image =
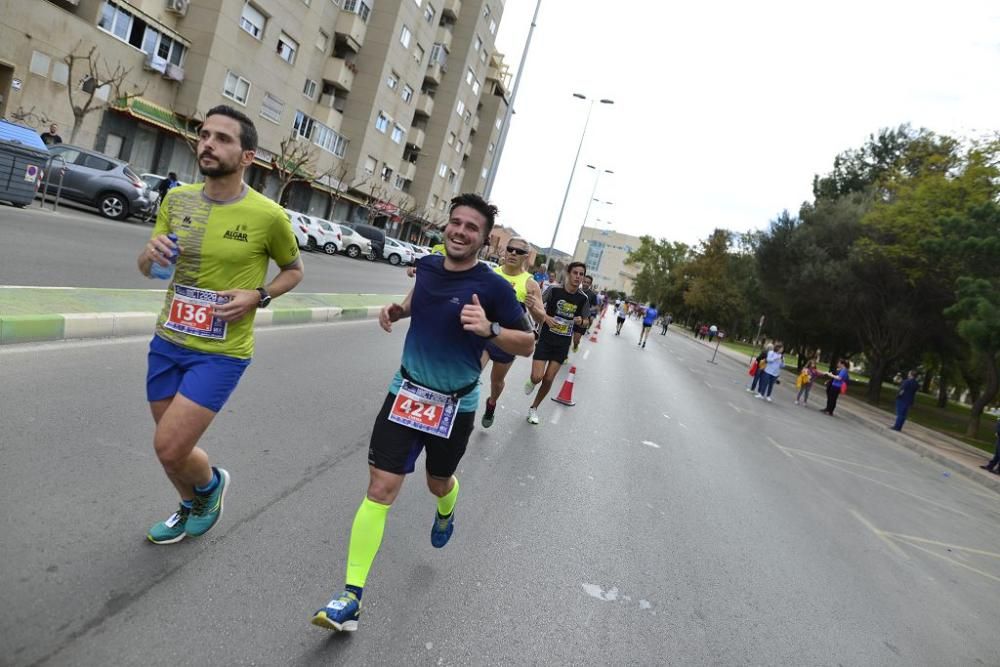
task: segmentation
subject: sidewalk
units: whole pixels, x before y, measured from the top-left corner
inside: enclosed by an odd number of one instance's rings
[[[892,415],[848,394],[839,397],[836,415],[852,420],[937,463],[968,478],[976,483],[1000,493],[1000,477],[978,468],[991,458],[986,452],[946,435],[912,422],[907,422],[900,433],[889,428],[894,419]],[[728,358],[739,362],[748,368],[751,360],[744,354],[719,345],[718,356]],[[694,342],[702,345],[710,352],[715,350],[715,344],[695,339],[691,333],[685,329],[671,327],[670,333],[683,335]],[[794,377],[787,378],[794,383]]]
[[[100,338],[151,334],[164,303],[164,289],[141,290],[53,287],[0,287],[0,345],[85,338]],[[275,325],[376,318],[382,305],[400,299],[402,295],[346,294],[301,294],[293,292],[276,299],[268,309],[256,311],[255,327]]]

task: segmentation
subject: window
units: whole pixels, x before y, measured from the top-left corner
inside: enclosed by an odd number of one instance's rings
[[[276,123],[280,122],[281,113],[283,112],[284,102],[268,93],[266,93],[260,111],[260,115],[266,119]]]
[[[436,11],[434,7],[428,2],[424,11],[424,18],[428,23],[433,25],[433,21]]]
[[[461,154],[463,151],[464,147],[464,143],[462,140],[458,140],[456,144],[455,145],[455,150],[456,152]]]
[[[482,46],[483,43],[481,38],[480,38],[478,34],[475,37],[473,47],[474,45],[474,50],[478,52]]]
[[[394,90],[398,87],[399,77],[394,71],[388,75],[386,80],[386,84],[389,89]]]
[[[474,95],[478,95],[480,90],[480,83],[476,80],[475,80],[472,85],[472,90]]]
[[[440,64],[444,65],[447,55],[443,45],[439,43],[435,43],[432,49],[430,57],[429,64]]]
[[[160,30],[150,25],[144,20],[123,9],[110,0],[105,0],[98,26],[116,37],[147,54],[155,56],[180,67],[186,48],[183,43],[165,34]]]
[[[103,171],[109,171],[116,167],[114,163],[110,161],[94,155],[85,154],[83,159],[82,166],[93,169]]]
[[[495,144],[492,142],[490,142],[488,146],[488,153],[492,153],[495,149]]]
[[[413,0],[415,5],[419,8],[422,4],[422,0]]]
[[[404,128],[397,124],[395,124],[391,134],[391,138],[394,143],[400,144],[405,136],[406,132]]]
[[[497,118],[495,125],[496,128],[499,129],[502,127],[503,122],[503,118],[502,116]]]
[[[246,103],[251,85],[250,81],[228,70],[224,83],[223,95],[234,100],[242,105],[246,105]]]
[[[369,175],[373,175],[377,167],[377,160],[371,156],[367,156],[364,167],[364,169]]]
[[[491,12],[490,7],[486,4],[484,4],[483,13],[483,18],[489,18]]]
[[[387,165],[383,165],[382,169],[380,173],[380,177],[383,181],[388,182],[390,181],[393,173],[393,170]]]
[[[472,69],[467,67],[466,82],[471,85],[475,79],[475,75]]]
[[[449,132],[446,140],[448,145],[453,145],[456,139],[456,137],[455,133],[451,132]]]
[[[481,172],[481,177],[482,179],[486,179],[488,175],[489,171],[489,167],[484,167]]]
[[[345,138],[331,128],[319,122],[315,122],[315,128],[313,142],[321,148],[339,157],[343,157],[346,151],[347,141]]]
[[[362,20],[366,23],[370,13],[370,4],[362,0],[344,0],[343,5],[343,10],[349,12],[359,15]]]
[[[414,60],[419,64],[423,61],[423,58],[425,54],[423,47],[417,44],[413,53]]]
[[[32,55],[29,69],[31,73],[46,77],[48,76],[51,60],[50,56],[44,53],[36,51],[32,51]]]
[[[454,183],[457,175],[455,171],[449,168],[448,173],[448,182],[450,183]]]
[[[55,62],[52,66],[52,70],[51,77],[54,82],[64,85],[67,85],[68,79],[68,65],[63,62]]]
[[[441,211],[445,211],[447,207],[448,203],[448,201],[444,199],[443,198],[440,202],[439,208]]]
[[[262,38],[266,22],[266,16],[249,3],[246,3],[243,8],[240,20],[240,25],[242,29],[254,37],[258,39]]]
[[[397,175],[395,181],[394,185],[395,189],[400,190],[404,189],[407,180],[400,175]]]
[[[489,25],[489,31],[491,34],[495,34],[497,26],[497,24],[495,20],[491,19]]]
[[[311,139],[314,129],[316,123],[315,120],[300,111],[297,111],[293,124],[293,132],[298,136],[307,139]]]
[[[436,195],[432,195],[432,208],[437,208],[438,206],[439,201],[439,197]]]
[[[385,113],[380,111],[376,119],[375,124],[375,128],[380,132],[385,133],[387,130],[389,125],[390,119]]]
[[[281,58],[290,64],[294,63],[298,47],[298,43],[283,32],[281,32],[278,40],[276,52]]]
[[[460,100],[458,100],[456,108],[456,111],[460,116],[464,114],[465,109],[465,105],[464,101]]]
[[[448,169],[447,165],[443,162],[441,162],[439,167],[438,174],[439,176],[444,177],[447,175]]]
[[[314,99],[315,98],[318,86],[317,82],[308,78],[307,78],[304,85],[303,90],[303,95],[310,99]]]
[[[402,27],[399,39],[400,43],[406,48],[408,49],[410,45],[412,34],[408,27],[404,25]]]
[[[409,103],[412,99],[414,94],[414,90],[408,85],[404,85],[401,94],[402,99],[405,103]]]
[[[329,45],[330,36],[324,31],[320,28],[318,37],[316,43],[316,48],[325,53]]]
[[[485,49],[480,52],[480,56],[479,58],[481,62],[481,63],[485,64],[488,58],[488,55]]]

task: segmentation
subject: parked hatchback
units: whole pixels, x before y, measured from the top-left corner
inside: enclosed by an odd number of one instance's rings
[[[130,215],[144,216],[151,208],[150,192],[145,182],[125,162],[108,157],[98,152],[67,144],[58,144],[48,147],[53,158],[50,162],[51,176],[46,195],[54,196],[58,187],[62,162],[59,158],[65,161],[65,169],[62,179],[61,197],[70,200],[96,207],[102,216],[122,221]]]
[[[342,234],[343,244],[343,250],[350,258],[357,258],[362,256],[372,258],[372,242],[353,229],[345,223],[336,223],[340,228]]]
[[[414,252],[403,242],[390,237],[386,237],[383,255],[392,265],[411,264],[414,262]]]
[[[386,241],[386,237],[383,230],[372,225],[361,223],[340,223],[344,226],[349,227],[371,241],[372,247],[372,253],[369,257],[372,259],[384,257],[384,249]]]
[[[293,228],[305,229],[306,241],[306,247],[312,250],[321,250],[330,255],[336,254],[341,248],[342,241],[340,232],[327,221],[288,209],[284,209],[291,219]]]

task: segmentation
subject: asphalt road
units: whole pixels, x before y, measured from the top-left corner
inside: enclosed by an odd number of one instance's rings
[[[81,287],[149,289],[152,283],[136,270],[136,259],[153,227],[132,219],[122,222],[105,219],[98,215],[62,206],[57,214],[39,210],[36,205],[21,210],[0,203],[0,285],[66,286]],[[304,252],[305,278],[297,289],[305,292],[399,294],[408,291],[412,283],[403,269],[381,261],[353,260],[343,255],[327,256],[321,253]],[[272,276],[278,271],[272,263],[268,276]]]
[[[525,423],[527,361],[517,361],[492,429],[476,429],[458,474],[462,482],[453,541],[439,552],[428,543],[435,504],[418,475],[409,480],[389,516],[385,539],[366,588],[360,630],[339,637],[309,625],[308,618],[342,583],[348,533],[366,484],[366,450],[372,422],[399,357],[405,326],[387,336],[372,322],[265,329],[258,334],[258,357],[202,444],[234,476],[223,521],[205,537],[159,548],[144,541],[146,528],[172,511],[176,501],[151,452],[151,423],[143,398],[145,340],[17,346],[1,350],[0,491],[0,662],[13,665],[292,665],[345,664],[480,665],[523,664],[997,665],[1000,661],[996,616],[1000,579],[1000,506],[997,496],[856,424],[791,404],[791,386],[778,385],[774,404],[759,402],[743,391],[744,368],[726,359],[709,365],[709,348],[686,338],[653,334],[648,349],[637,349],[638,325],[630,320],[621,338],[608,328],[576,355],[575,408],[544,401],[540,427]]]

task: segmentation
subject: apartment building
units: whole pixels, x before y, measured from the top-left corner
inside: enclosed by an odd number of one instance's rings
[[[199,118],[211,107],[225,102],[252,117],[260,134],[260,148],[246,179],[253,187],[299,211],[343,220],[375,217],[394,234],[444,223],[447,200],[469,181],[465,176],[479,150],[488,151],[499,133],[492,114],[490,132],[479,132],[478,111],[502,116],[507,94],[501,55],[495,53],[494,40],[503,8],[502,0],[245,0],[0,0],[0,115],[39,127],[56,121],[68,143],[74,122],[67,89],[72,87],[79,103],[96,87],[94,103],[108,107],[84,116],[74,142],[129,161],[138,171],[177,172],[184,181],[198,179],[192,143]],[[85,61],[77,62],[70,81],[66,56],[93,49],[102,77],[119,66],[128,72],[118,100],[109,86],[96,85],[84,77]],[[283,186],[279,166],[287,163],[290,152],[309,151],[308,179]],[[438,177],[439,164],[446,164],[445,178]]]
[[[573,256],[573,261],[585,262],[588,274],[593,276],[595,285],[599,288],[631,293],[639,267],[628,266],[625,262],[629,254],[640,246],[641,240],[637,237],[605,229],[584,226],[581,229]]]

